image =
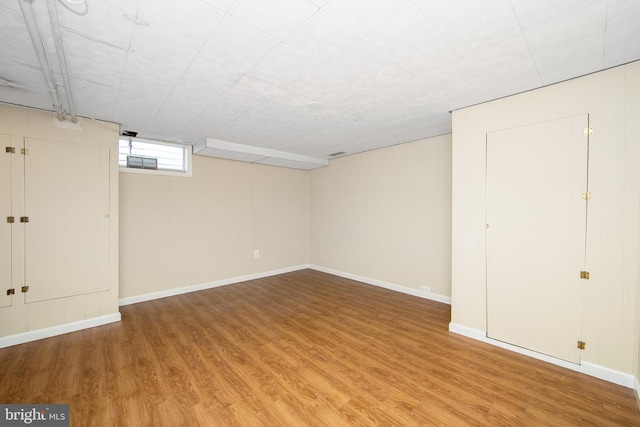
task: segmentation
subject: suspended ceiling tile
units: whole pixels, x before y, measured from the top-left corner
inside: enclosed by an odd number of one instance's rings
[[[138,51],[128,53],[126,64],[123,71],[125,74],[146,76],[150,79],[164,84],[175,85],[179,82],[185,72],[187,67],[184,63],[176,62],[172,62],[167,59],[160,59],[156,57],[149,56]]]
[[[640,3],[636,0],[611,0],[608,2],[607,13],[607,30],[618,28],[629,25],[635,25],[637,26],[640,19]]]
[[[476,75],[486,86],[491,92],[494,97],[501,97],[511,93],[522,91],[541,86],[542,82],[526,41],[522,35],[518,35],[483,49],[479,49],[464,56],[464,60],[471,68]]]
[[[77,115],[97,119],[111,121],[113,117],[113,111],[116,105],[117,96],[117,92],[113,87],[90,81],[76,78],[70,78],[73,98]]]
[[[337,151],[356,152],[446,131],[450,123],[447,111],[627,62],[640,59],[639,37],[640,3],[636,0],[542,0],[535,2],[520,0],[451,0],[350,1],[344,0],[280,0],[276,3],[251,0],[191,0],[183,2],[164,0],[87,0],[87,14],[75,14],[66,8],[64,0],[56,0],[78,113],[121,122],[125,126],[157,138],[188,141],[198,137],[222,135],[252,144],[325,155]],[[17,1],[0,4],[0,76],[0,100],[44,108],[51,103]],[[32,3],[52,63],[54,81],[62,84],[44,0]],[[134,15],[143,8],[150,26],[136,26],[123,15]],[[306,105],[314,99],[322,102],[321,108],[313,111]]]
[[[552,24],[556,22],[562,24],[565,18],[585,9],[606,3],[601,0],[565,0],[561,1],[553,0],[538,0],[534,1],[526,0],[510,0],[516,13],[520,25],[525,31],[533,28]]]
[[[339,22],[348,29],[359,36],[364,37],[372,32],[402,12],[413,7],[411,0],[398,0],[394,1],[380,0],[331,0],[322,10]]]
[[[118,87],[127,56],[127,50],[121,48],[116,46],[86,39],[81,35],[64,31],[63,38],[68,69],[71,76],[88,80],[107,86]]]
[[[458,53],[463,54],[484,46],[489,46],[498,42],[505,38],[513,37],[521,32],[518,22],[509,1],[505,0],[488,0],[480,2],[472,0],[460,0],[441,2],[436,2],[428,0],[415,0],[416,5],[426,18],[452,46]]]
[[[603,64],[603,59],[604,43],[602,35],[592,35],[581,40],[575,43],[554,44],[535,55],[535,61],[541,77],[545,85],[551,84],[572,78],[579,75],[589,74],[602,68]]]
[[[599,4],[567,16],[563,20],[527,30],[525,35],[544,84],[548,84],[571,78],[581,74],[587,74],[601,68],[603,64],[604,52],[604,42],[606,23],[605,16],[606,4]]]
[[[210,5],[199,0],[183,0],[179,1],[171,0],[154,0],[143,2],[138,15],[152,26],[160,28],[168,32],[191,40],[201,44],[206,43],[224,16],[224,12]]]
[[[203,2],[212,6],[222,11],[227,12],[228,12],[235,2],[237,0],[202,0]]]
[[[270,82],[271,84],[284,85],[289,84],[299,79],[303,76],[311,72],[322,63],[322,61],[306,52],[281,42],[271,51],[247,73],[252,77]]]
[[[604,57],[604,67],[611,67],[633,61],[640,57],[640,33],[638,23],[640,20],[640,2],[636,0],[612,0],[608,2]]]
[[[567,16],[562,20],[553,22],[527,30],[524,33],[533,54],[536,55],[557,44],[565,44],[578,43],[586,37],[600,37],[604,38],[606,27],[606,4],[599,4]]]
[[[615,66],[633,61],[640,57],[640,32],[637,25],[633,24],[608,29],[605,37],[604,60],[603,64],[605,68]]]
[[[0,38],[7,46],[10,42],[34,49],[23,17],[21,13],[15,12],[0,8],[0,22],[2,23],[0,26]]]
[[[131,42],[131,49],[136,53],[141,53],[147,56],[153,57],[158,59],[159,64],[157,68],[161,71],[163,64],[170,63],[177,67],[185,68],[191,63],[203,45],[193,41],[182,37],[173,35],[153,26],[137,26],[134,30]],[[132,61],[130,56],[127,62]]]
[[[309,0],[310,2],[319,8],[321,8],[325,6],[329,1],[330,0]]]
[[[66,28],[85,37],[86,39],[116,46],[126,50],[129,45],[134,26],[133,23],[125,19],[121,13],[115,10],[98,3],[90,3],[86,13],[81,15],[76,14],[64,7],[57,7],[60,26]]]
[[[142,0],[93,0],[96,2],[125,14],[128,14],[132,16],[136,16],[140,6]],[[64,0],[61,3],[65,5]]]
[[[327,60],[331,58],[347,47],[354,44],[359,38],[321,10],[315,14],[301,27],[296,30],[284,43],[305,51],[312,55],[322,59]]]
[[[225,75],[237,78],[247,72],[279,44],[278,40],[228,15],[223,20],[215,34],[203,48],[190,68],[212,73],[214,75]]]
[[[391,20],[368,36],[365,40],[391,61],[397,62],[407,72],[413,75],[418,75],[432,67],[436,63],[446,63],[459,59],[459,55],[434,27],[424,17],[416,8],[411,8]]]
[[[149,78],[136,75],[123,75],[120,87],[118,90],[118,96],[114,116],[114,120],[127,125],[127,129],[138,131],[145,129],[151,124],[156,114],[160,109],[170,93],[172,88],[170,85],[163,85],[149,79]]]
[[[315,13],[318,9],[306,0],[271,0],[267,2],[262,0],[239,0],[235,5],[230,12],[231,15],[248,24],[264,32],[281,41],[287,38],[294,30],[300,26]]]
[[[5,102],[21,105],[34,106],[37,108],[47,109],[51,109],[51,100],[44,79],[40,70],[36,67],[20,64],[0,57],[0,98]]]

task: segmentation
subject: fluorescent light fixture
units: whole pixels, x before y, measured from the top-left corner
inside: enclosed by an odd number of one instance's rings
[[[206,138],[194,144],[193,151],[194,154],[240,161],[276,166],[307,170],[325,166],[329,164],[328,160],[324,159],[310,157],[293,153],[230,142],[210,138]]]

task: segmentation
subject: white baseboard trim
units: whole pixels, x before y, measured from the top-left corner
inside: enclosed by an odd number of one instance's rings
[[[264,272],[213,281],[201,284],[191,285],[183,287],[154,292],[130,297],[127,297],[119,299],[119,305],[123,306],[184,294],[213,288],[267,277],[310,268],[308,264],[301,265],[290,267]]]
[[[451,305],[451,297],[433,293],[425,294],[420,293],[420,291],[416,289],[379,280],[340,271],[311,264],[309,268],[330,274],[349,279],[380,287],[414,296],[439,302]]]
[[[122,319],[120,312],[111,314],[84,320],[64,324],[7,336],[0,338],[0,348],[8,347],[29,342],[52,337],[108,324],[118,322]]]
[[[461,335],[505,349],[537,359],[578,372],[610,382],[629,388],[640,390],[640,385],[637,378],[634,375],[615,370],[586,361],[576,364],[560,359],[536,352],[487,337],[484,331],[471,328],[451,322],[449,325],[449,331]]]

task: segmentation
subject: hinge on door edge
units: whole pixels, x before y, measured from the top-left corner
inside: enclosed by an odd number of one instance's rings
[[[590,200],[591,198],[591,193],[587,192],[586,193],[582,193],[582,199],[585,200]]]
[[[15,153],[15,147],[12,147],[8,146],[6,147],[5,148],[5,152],[8,153]]]
[[[584,136],[589,136],[593,135],[593,128],[589,127],[588,128],[584,128]]]
[[[29,286],[27,285],[21,287],[21,292],[24,293],[28,292],[29,288]]]
[[[587,271],[581,271],[580,274],[580,278],[583,279],[589,280],[590,276],[590,273]]]
[[[15,217],[11,216],[8,216],[7,219],[7,223],[12,224],[15,222]]]
[[[586,343],[582,341],[578,341],[577,346],[578,349],[584,350],[586,347]]]
[[[8,288],[6,292],[7,296],[14,295],[15,293],[15,289],[13,288],[9,289]]]
[[[20,151],[20,153],[24,155],[28,155],[29,154],[29,150],[25,148],[21,148]]]

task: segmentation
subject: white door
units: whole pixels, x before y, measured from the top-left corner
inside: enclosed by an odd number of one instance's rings
[[[576,345],[581,337],[582,315],[582,288],[586,283],[580,277],[585,261],[586,221],[586,201],[582,195],[587,192],[588,139],[583,132],[588,126],[588,115],[574,117],[488,133],[487,142],[487,335],[492,338],[576,363],[580,363],[580,351]]]
[[[15,287],[12,282],[12,225],[7,221],[7,217],[12,216],[12,157],[16,155],[8,152],[5,148],[11,146],[10,136],[0,134],[0,147],[1,151],[0,156],[0,307],[10,306],[12,302],[12,296],[7,294],[7,290]]]
[[[25,214],[30,218],[25,227],[25,280],[30,289],[25,295],[26,303],[101,291],[109,289],[109,193],[109,148],[96,146],[35,139],[25,139],[25,148],[29,151],[25,157]]]

